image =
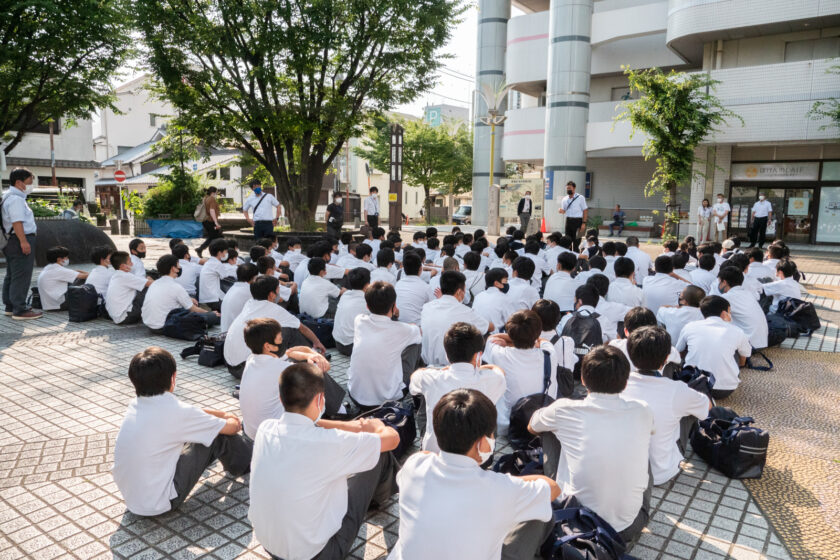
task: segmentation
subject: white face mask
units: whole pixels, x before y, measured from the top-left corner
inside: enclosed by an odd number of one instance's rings
[[[722,203],[724,199],[721,197],[720,197],[717,199],[718,203]]]
[[[293,251],[292,252],[296,254],[300,254],[302,250],[301,248],[295,248],[291,250]]]
[[[341,198],[336,198],[335,201],[335,203],[340,205],[342,203],[343,199]]]
[[[69,258],[65,258],[60,261],[59,264],[65,267],[69,265],[70,264],[70,260]]]
[[[479,448],[478,452],[480,459],[480,464],[484,464],[486,462],[492,457],[495,447],[495,439],[486,435],[486,440],[489,445],[489,451],[484,452]]]
[[[764,195],[760,195],[759,198],[760,201],[764,201],[765,200],[765,196]]]
[[[228,254],[226,251],[219,256],[219,260],[223,262],[227,260],[228,258]]]

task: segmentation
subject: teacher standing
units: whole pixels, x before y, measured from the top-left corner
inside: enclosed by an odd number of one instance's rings
[[[202,223],[205,239],[205,241],[196,249],[196,253],[199,258],[202,258],[202,253],[210,244],[215,239],[222,237],[221,226],[219,222],[220,210],[217,199],[217,187],[209,187],[202,202],[206,216]]]
[[[333,194],[333,203],[327,206],[325,220],[326,218],[326,228],[328,236],[336,239],[340,239],[344,218],[344,209],[342,204],[343,200],[341,193],[337,192]]]
[[[750,248],[754,247],[757,243],[759,248],[763,248],[768,222],[773,215],[772,204],[766,200],[764,193],[759,193],[759,199],[753,206],[751,211],[752,217],[752,227],[749,234]]]
[[[520,220],[520,231],[527,232],[533,206],[531,198],[531,191],[526,191],[523,198],[518,202],[517,214]]]
[[[35,261],[36,232],[37,228],[32,211],[26,203],[26,198],[33,190],[34,175],[26,168],[13,169],[9,176],[10,187],[2,199],[2,211],[0,215],[0,226],[8,239],[7,244],[3,250],[6,260],[6,273],[3,283],[2,296],[6,314],[17,320],[36,319],[42,316],[41,312],[34,310],[27,305],[27,297],[29,293]]]
[[[243,204],[243,210],[246,221],[253,226],[254,239],[258,240],[273,232],[275,226],[278,224],[281,210],[280,202],[270,193],[263,192],[261,182],[256,180],[249,183],[253,193]],[[253,208],[253,218],[248,214]]]
[[[576,193],[576,185],[573,181],[569,181],[566,185],[566,189],[567,195],[561,201],[561,208],[557,211],[566,216],[565,234],[571,238],[573,243],[573,249],[575,253],[579,252],[579,238],[578,233],[582,236],[588,216],[588,207],[583,196]]]
[[[711,239],[711,226],[713,210],[708,199],[703,199],[701,205],[698,209],[698,244],[710,241]]]
[[[365,198],[363,211],[364,211],[365,218],[368,224],[371,228],[375,228],[379,226],[379,205],[378,188],[374,186],[370,188],[370,195]]]

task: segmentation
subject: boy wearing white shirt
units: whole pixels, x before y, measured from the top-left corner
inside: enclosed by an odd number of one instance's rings
[[[316,319],[324,317],[329,319],[334,318],[338,303],[338,298],[345,293],[346,288],[340,288],[326,278],[326,264],[322,258],[315,257],[309,260],[307,265],[309,273],[301,289],[300,302],[300,311]]]
[[[573,371],[575,365],[579,360],[574,351],[575,346],[573,338],[566,336],[562,336],[557,332],[557,328],[560,322],[561,314],[559,307],[555,302],[547,299],[541,299],[534,306],[532,310],[539,316],[542,324],[542,331],[540,335],[540,339],[544,339],[549,341],[553,345],[558,365]]]
[[[221,304],[225,294],[221,288],[221,279],[228,276],[228,268],[226,264],[228,256],[228,242],[224,239],[215,239],[209,246],[210,257],[202,267],[199,276],[199,302],[216,311],[220,310]]]
[[[485,289],[477,294],[472,307],[473,311],[491,323],[499,326],[494,329],[495,333],[513,312],[512,303],[508,296],[509,286],[507,272],[501,268],[492,268],[484,275]]]
[[[616,253],[616,243],[612,241],[607,241],[602,245],[602,249],[606,263],[604,270],[604,274],[608,277],[610,281],[614,281],[616,278],[614,267],[615,261],[619,258]]]
[[[598,319],[602,329],[602,335],[605,342],[618,337],[618,324],[623,321],[626,314],[630,308],[622,303],[612,302],[605,299],[610,285],[609,279],[603,274],[595,274],[590,276],[586,283],[595,289],[599,297],[596,305],[595,310],[599,315]]]
[[[627,248],[626,257],[632,260],[635,265],[635,281],[638,286],[642,286],[644,279],[648,277],[651,266],[651,259],[646,253],[639,248],[639,239],[635,236],[629,236],[626,242]]]
[[[241,311],[247,301],[251,300],[250,285],[258,275],[258,268],[253,264],[244,264],[237,267],[237,282],[228,290],[221,306],[221,317],[220,326],[221,332],[227,332],[232,322]]]
[[[185,309],[204,318],[208,326],[218,325],[220,321],[219,313],[213,311],[207,312],[198,306],[196,301],[175,280],[181,271],[178,258],[172,254],[168,254],[161,257],[155,265],[159,276],[148,288],[142,304],[141,315],[143,323],[155,334],[162,334],[168,315],[175,309]]]
[[[716,202],[712,207],[713,220],[711,230],[711,235],[714,241],[722,241],[727,239],[727,228],[728,216],[731,211],[729,203],[725,201],[723,194],[718,193],[716,196]]]
[[[630,357],[627,347],[627,341],[630,335],[637,329],[647,326],[657,326],[657,321],[655,316],[649,309],[639,306],[630,309],[625,316],[624,321],[624,338],[620,338],[612,340],[607,344],[621,350],[630,363],[632,369],[636,369]],[[682,361],[681,355],[673,345],[671,351],[668,357],[668,373],[674,368],[679,368]]]
[[[753,348],[760,350],[766,348],[768,344],[768,334],[769,328],[766,317],[753,292],[743,287],[744,275],[736,265],[721,267],[718,276],[718,289],[725,299],[729,301],[731,308],[731,319],[733,324],[741,329],[747,335]]]
[[[402,398],[411,374],[416,368],[420,353],[422,337],[418,326],[391,320],[398,312],[396,305],[396,292],[393,286],[384,282],[372,282],[365,291],[365,299],[370,315],[359,315],[355,320],[353,348],[348,371],[348,388],[351,396],[362,408],[374,408],[389,400],[398,400]]]
[[[784,298],[802,299],[800,286],[795,277],[797,270],[796,264],[788,259],[780,261],[776,266],[777,274],[777,280],[763,285],[764,294],[773,297],[773,301],[768,312],[775,313],[778,309],[779,303]]]
[[[644,279],[642,290],[643,294],[643,305],[648,308],[655,314],[661,305],[676,306],[680,293],[688,283],[673,274],[673,262],[670,256],[661,255],[654,261],[655,275]]]
[[[152,284],[153,280],[144,276],[142,277],[133,274],[130,256],[127,252],[117,251],[111,255],[111,262],[115,270],[109,283],[105,298],[106,311],[115,324],[132,324],[140,321],[143,302],[146,292],[146,288]]]
[[[678,340],[682,329],[686,324],[703,319],[702,314],[699,309],[700,302],[706,295],[702,289],[694,285],[689,285],[684,288],[679,297],[677,307],[669,306],[661,306],[656,315],[657,320],[666,330],[673,341]]]
[[[339,300],[334,320],[333,337],[336,343],[337,350],[342,354],[349,357],[352,353],[355,333],[355,323],[356,317],[370,313],[363,293],[370,283],[370,271],[361,267],[350,270],[347,277],[350,288]]]
[[[534,261],[526,257],[517,257],[512,264],[512,278],[509,283],[510,289],[508,296],[514,310],[530,310],[533,306],[540,298],[539,293],[535,287],[531,284],[531,280],[535,272],[535,266]]]
[[[172,254],[178,258],[182,273],[176,280],[187,292],[192,297],[196,297],[198,281],[202,266],[198,258],[193,260],[189,253],[189,248],[184,244],[178,244],[172,250]]]
[[[142,259],[146,258],[146,246],[142,239],[136,238],[129,243],[129,251],[131,256],[132,268],[132,273],[141,277],[146,277],[146,271]]]
[[[676,345],[677,349],[685,355],[685,364],[714,373],[716,379],[712,394],[713,399],[722,399],[727,397],[740,385],[739,368],[745,365],[752,351],[749,339],[743,331],[732,323],[729,301],[720,296],[707,296],[701,301],[700,308],[705,320],[691,323],[685,326]]]
[[[88,273],[74,270],[68,268],[70,251],[66,247],[59,246],[48,249],[46,253],[47,264],[38,276],[37,283],[43,311],[58,310],[66,310],[65,296],[69,285],[77,281],[84,280],[88,277]]]
[[[346,558],[372,502],[383,504],[394,492],[394,459],[390,452],[399,445],[399,433],[376,419],[365,419],[348,422],[330,421],[321,418],[325,409],[325,381],[322,373],[313,364],[302,363],[286,368],[280,380],[280,397],[286,412],[278,419],[263,420],[255,440],[250,481],[250,504],[248,516],[257,539],[272,557],[288,560],[308,560],[314,558]]]
[[[396,277],[394,264],[395,260],[393,250],[389,248],[381,248],[376,254],[376,267],[371,273],[371,282],[386,282],[392,285],[396,284]]]
[[[385,230],[379,226],[370,229],[368,238],[363,241],[363,243],[371,247],[372,255],[376,256],[381,247],[380,248],[381,243],[385,240]]]
[[[283,261],[288,263],[289,269],[294,273],[298,266],[305,258],[305,255],[302,254],[302,244],[299,238],[294,237],[287,239],[287,250],[283,257]]]
[[[94,266],[88,275],[85,283],[93,285],[100,296],[104,297],[107,291],[109,282],[115,271],[111,265],[110,258],[114,251],[110,246],[101,246],[93,249],[91,255],[91,260]]]
[[[485,287],[484,275],[483,271],[479,270],[482,258],[479,253],[469,251],[463,257],[465,267],[464,274],[466,281],[466,290],[464,303],[471,306],[475,298]]]
[[[699,256],[698,263],[698,268],[690,272],[690,279],[693,284],[703,290],[706,294],[710,293],[712,287],[716,282],[717,276],[715,272],[716,263],[713,255],[709,254],[704,254]]]
[[[210,409],[202,409],[180,402],[173,394],[176,382],[176,362],[172,355],[162,348],[151,347],[133,357],[128,372],[137,396],[129,405],[115,443],[113,477],[129,511],[139,516],[156,516],[178,508],[201,478],[205,470],[218,459],[227,473],[235,478],[249,473],[253,445],[240,435],[241,423],[234,414]]]
[[[287,282],[283,280],[285,276],[276,269],[275,260],[269,256],[262,256],[257,259],[256,264],[259,274],[264,275],[271,276],[279,280],[278,289],[277,287],[278,304],[285,306],[291,303],[292,298],[298,293],[298,285],[294,282]]]
[[[402,273],[400,280],[396,282],[395,289],[397,298],[396,303],[399,313],[399,321],[416,325],[420,323],[422,309],[425,304],[436,299],[433,288],[421,279],[420,272],[422,264],[420,256],[414,252],[407,252],[404,258]]]
[[[428,262],[435,263],[438,259],[440,255],[440,240],[436,237],[428,238],[426,246],[426,261]]]
[[[542,475],[517,477],[483,470],[479,467],[493,453],[495,422],[492,401],[476,389],[458,389],[446,394],[435,407],[430,417],[440,441],[441,453],[418,453],[408,459],[397,476],[400,493],[399,538],[390,556],[389,560],[462,559],[488,559],[519,560],[539,556],[539,549],[553,529],[551,501],[560,495],[560,488],[554,481]]]
[[[775,244],[771,244],[767,250],[767,257],[763,260],[764,264],[774,270],[780,260],[786,257],[784,249],[780,246]]]
[[[355,248],[355,255],[350,255],[340,266],[349,269],[361,267],[366,269],[372,272],[377,267],[371,262],[372,258],[372,249],[370,245],[360,244]]]
[[[570,252],[563,252],[557,258],[557,271],[549,277],[544,290],[544,297],[555,302],[559,307],[562,313],[574,310],[575,298],[575,291],[581,283],[576,279],[571,277],[571,272],[575,269],[577,262],[576,256]]]
[[[666,365],[671,347],[671,338],[662,327],[644,327],[634,331],[628,339],[627,348],[635,368],[630,374],[625,390],[621,394],[623,398],[635,400],[647,404],[654,416],[654,432],[651,438],[649,451],[650,467],[654,485],[661,485],[673,479],[680,471],[680,464],[683,458],[678,441],[684,446],[687,439],[688,430],[681,431],[682,419],[686,417],[702,419],[707,417],[712,404],[707,396],[691,388],[686,383],[663,376],[662,369]]]
[[[319,241],[309,248],[307,252],[307,257],[300,262],[294,272],[294,282],[299,288],[300,293],[303,294],[304,287],[303,286],[310,273],[308,268],[308,264],[312,258],[321,258],[325,263],[325,276],[326,280],[341,280],[346,273],[346,269],[332,264],[332,261],[336,259],[329,241]]]

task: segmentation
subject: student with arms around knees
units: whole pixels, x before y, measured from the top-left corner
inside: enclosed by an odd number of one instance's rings
[[[767,284],[763,284],[763,293],[774,298],[769,310],[771,313],[775,313],[778,309],[780,301],[785,298],[799,299],[802,297],[799,283],[795,279],[797,272],[797,267],[795,263],[788,259],[784,259],[776,264],[776,280]]]
[[[181,275],[175,281],[183,287],[191,297],[196,297],[198,286],[199,277],[202,269],[202,259],[198,258],[192,258],[190,254],[189,247],[182,243],[174,246],[171,252],[179,261],[182,271]]]
[[[365,291],[370,283],[370,273],[368,269],[359,267],[351,270],[348,274],[348,281],[350,288],[339,300],[335,315],[333,333],[333,337],[336,343],[336,348],[342,355],[351,356],[353,351],[353,344],[355,336],[355,321],[358,316],[368,314],[369,312],[365,298]]]
[[[436,298],[433,288],[420,277],[422,266],[421,256],[414,252],[406,252],[403,261],[403,268],[401,278],[397,282],[395,286],[397,297],[397,306],[400,311],[398,320],[401,322],[419,325],[423,306]]]
[[[253,264],[250,263],[237,266],[237,281],[227,292],[221,306],[221,317],[220,328],[222,332],[227,332],[232,322],[242,310],[247,302],[252,299],[250,288],[251,283],[255,280],[258,275],[258,268]]]
[[[748,337],[753,348],[758,349],[767,348],[769,328],[766,317],[754,294],[743,286],[744,278],[742,271],[734,266],[722,266],[718,274],[718,290],[730,304],[731,322],[742,330]]]
[[[556,482],[542,475],[517,477],[483,470],[479,467],[493,453],[496,412],[490,399],[476,389],[458,389],[445,394],[436,405],[431,416],[441,449],[440,453],[418,453],[409,458],[397,476],[400,493],[399,538],[389,558],[393,560],[417,560],[429,558],[459,560],[469,558],[516,560],[538,557],[540,546],[553,529],[551,501],[560,496],[560,489]]]
[[[325,409],[325,378],[317,367],[308,363],[299,363],[285,369],[280,377],[280,396],[285,412],[279,419],[269,419],[262,422],[256,434],[250,482],[250,506],[248,516],[258,540],[272,557],[287,560],[339,560],[347,556],[371,504],[383,504],[393,493],[395,463],[391,452],[399,443],[398,433],[375,418],[348,422],[330,421],[321,418]]]
[[[649,471],[649,451],[651,435],[654,429],[654,417],[649,407],[640,402],[626,399],[621,396],[627,384],[631,366],[620,350],[607,346],[598,346],[585,356],[582,363],[582,383],[590,392],[584,400],[561,399],[535,412],[530,421],[529,431],[541,435],[546,458],[545,475],[556,477],[564,496],[574,495],[581,504],[593,510],[606,521],[629,543],[637,538],[648,521],[652,482]]]
[[[105,297],[110,280],[114,273],[114,269],[111,265],[110,259],[114,250],[108,246],[100,246],[94,248],[91,253],[91,262],[95,265],[86,278],[85,283],[93,285],[100,296]]]
[[[161,257],[155,266],[160,277],[149,286],[143,302],[141,314],[143,322],[154,334],[162,334],[169,313],[176,309],[185,309],[204,318],[208,326],[218,325],[220,321],[220,313],[213,311],[207,312],[198,305],[195,299],[191,298],[184,288],[175,281],[181,271],[179,260],[175,255],[169,254]]]
[[[221,303],[225,295],[221,288],[221,279],[228,276],[227,262],[229,249],[228,242],[224,239],[217,239],[212,241],[209,247],[210,258],[205,263],[202,267],[199,277],[199,302],[206,305],[215,311],[219,311],[221,307]]]
[[[177,508],[186,498],[206,469],[218,459],[227,473],[235,477],[249,473],[253,445],[240,435],[241,423],[234,414],[211,409],[201,409],[181,402],[173,394],[176,384],[176,362],[172,355],[162,348],[151,347],[133,357],[128,374],[137,396],[129,405],[115,443],[113,472],[114,480],[130,512],[142,516],[156,516]]]
[[[137,322],[141,319],[142,307],[147,288],[152,284],[153,280],[144,276],[142,277],[133,274],[130,255],[126,252],[118,251],[111,255],[111,263],[115,270],[109,283],[105,298],[106,311],[115,324],[132,324]]]
[[[47,311],[54,310],[66,310],[65,296],[69,285],[75,282],[84,280],[88,277],[88,273],[67,268],[70,262],[68,249],[61,246],[48,249],[46,255],[48,264],[42,270],[38,277],[37,284],[43,310]]]
[[[512,277],[509,282],[510,288],[508,295],[514,311],[527,310],[531,309],[536,301],[540,299],[538,290],[531,284],[531,280],[535,272],[535,266],[534,261],[526,257],[517,257],[512,264]]]
[[[132,273],[140,277],[146,277],[146,272],[143,260],[146,256],[146,249],[145,242],[139,238],[134,238],[129,244],[129,250],[132,267]]]
[[[346,288],[340,288],[326,278],[327,272],[327,265],[321,257],[310,258],[307,266],[309,274],[301,287],[300,304],[300,311],[316,319],[324,317],[330,319],[334,318],[340,297],[346,292]]]

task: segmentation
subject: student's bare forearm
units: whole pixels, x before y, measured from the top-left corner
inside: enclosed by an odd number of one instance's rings
[[[22,243],[26,241],[26,236],[23,227],[23,223],[19,221],[13,223],[13,229],[20,242]]]
[[[299,330],[304,337],[308,340],[314,344],[320,342],[316,335],[309,328],[302,324],[301,323]]]
[[[549,485],[551,493],[551,499],[552,501],[559,497],[562,491],[556,481],[550,478],[543,475],[526,475],[519,478],[523,480],[528,481],[545,481]]]
[[[316,423],[319,427],[327,429],[335,429],[355,433],[359,433],[361,430],[361,424],[358,420],[348,421],[339,421],[333,420],[321,419]]]

